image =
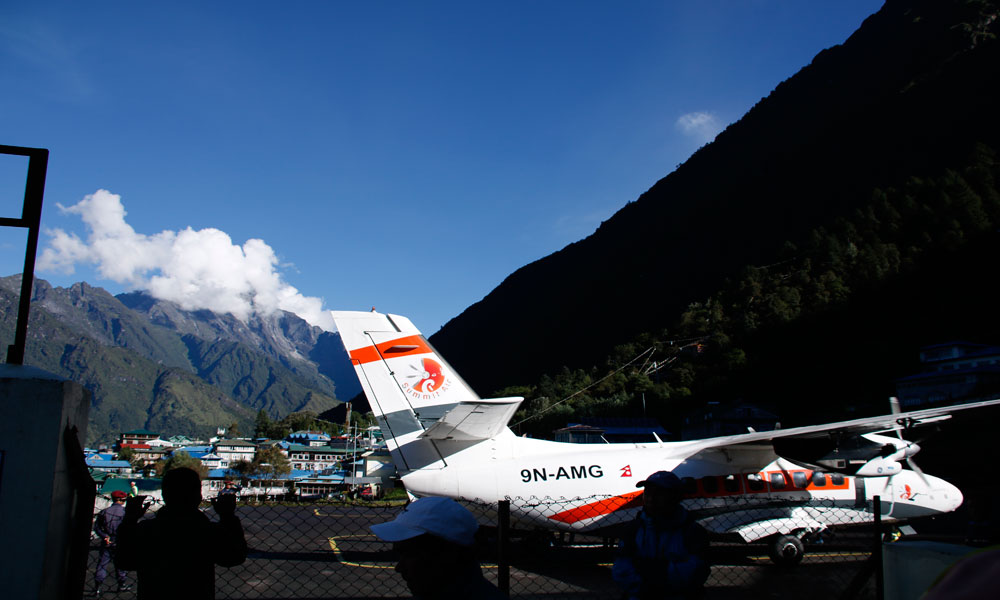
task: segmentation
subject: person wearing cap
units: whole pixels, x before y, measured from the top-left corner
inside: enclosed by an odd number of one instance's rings
[[[93,529],[100,541],[100,547],[98,561],[94,577],[95,585],[92,597],[99,597],[101,593],[101,587],[107,575],[108,566],[115,559],[117,548],[118,530],[125,514],[124,504],[128,495],[123,491],[116,490],[111,492],[112,504],[98,514]],[[116,566],[116,576],[118,584],[118,591],[124,591],[132,587],[127,583],[126,572]]]
[[[701,597],[704,583],[709,576],[709,567],[705,557],[708,545],[707,534],[682,506],[683,484],[675,474],[668,471],[658,471],[637,484],[643,491],[643,509],[624,531],[612,571],[613,578],[624,590],[629,600],[664,599],[688,599]]]
[[[395,570],[402,575],[414,597],[420,600],[439,600],[476,598],[490,600],[507,599],[499,590],[484,578],[473,548],[479,526],[477,520],[468,510],[452,499],[441,497],[423,497],[411,503],[392,521],[371,526],[371,531],[381,540],[393,543],[393,550],[399,555]]]

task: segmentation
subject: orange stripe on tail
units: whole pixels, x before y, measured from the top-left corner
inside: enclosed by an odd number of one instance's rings
[[[433,352],[422,336],[415,335],[401,338],[387,342],[381,343],[376,346],[366,346],[350,351],[350,357],[355,365],[368,363],[380,360],[384,358],[392,358],[417,354],[423,354]]]

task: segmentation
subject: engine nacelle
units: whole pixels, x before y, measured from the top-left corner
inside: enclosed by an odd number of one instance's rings
[[[859,468],[854,475],[864,477],[888,476],[895,475],[902,471],[902,465],[891,457],[877,457],[870,460]]]

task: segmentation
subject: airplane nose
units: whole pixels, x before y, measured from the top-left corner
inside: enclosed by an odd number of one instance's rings
[[[940,488],[936,491],[936,495],[940,497],[944,508],[944,512],[950,512],[955,510],[964,502],[964,497],[959,488],[945,481],[940,481]]]

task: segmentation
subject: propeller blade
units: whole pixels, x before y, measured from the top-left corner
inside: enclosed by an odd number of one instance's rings
[[[911,458],[906,458],[906,461],[911,470],[914,471],[918,475],[925,485],[930,486],[929,482],[926,477],[923,471],[916,465],[915,461]]]
[[[901,413],[901,408],[900,403],[898,397],[892,396],[889,399],[891,414],[896,415]],[[898,423],[894,428],[896,434],[901,440],[904,439],[902,435],[902,428]]]

